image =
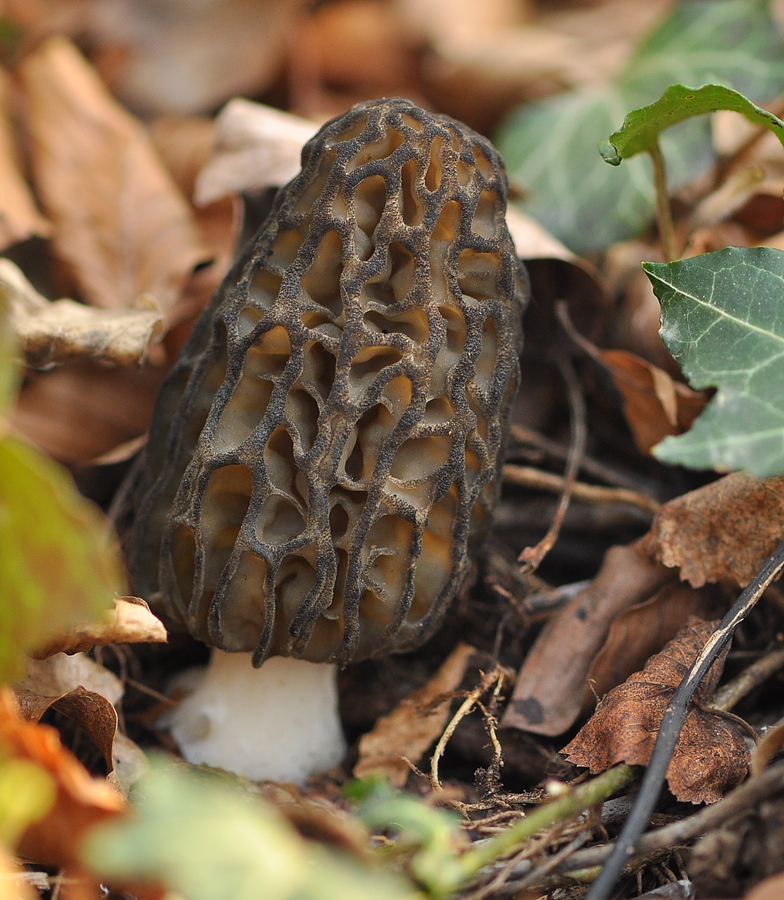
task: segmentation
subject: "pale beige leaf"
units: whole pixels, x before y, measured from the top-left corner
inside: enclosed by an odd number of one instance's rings
[[[167,641],[167,633],[163,624],[149,609],[145,602],[136,598],[130,599],[117,599],[113,610],[106,613],[101,623],[91,623],[71,629],[34,653],[34,658],[42,660],[55,654],[65,653],[70,654],[81,653],[96,645],[103,646],[112,643],[132,643],[149,642],[162,643]]]
[[[189,207],[155,153],[143,127],[111,97],[94,70],[64,37],[51,37],[25,59],[18,70],[25,97],[25,109],[36,188],[55,226],[54,241],[58,255],[71,265],[89,303],[106,308],[127,307],[148,293],[165,309],[176,301],[195,265],[207,258]]]
[[[51,225],[38,210],[31,192],[20,170],[16,143],[10,119],[11,111],[11,87],[9,78],[5,71],[0,68],[0,250],[33,236],[48,237],[51,232]]]
[[[79,687],[103,696],[113,705],[119,702],[123,694],[122,682],[110,671],[82,653],[71,655],[64,653],[58,653],[46,659],[27,659],[26,676],[15,685],[15,691],[47,698],[57,698]],[[32,720],[33,716],[26,714],[25,718]]]
[[[317,123],[256,103],[236,98],[226,105],[216,120],[216,143],[213,158],[197,177],[194,198],[197,205],[206,205],[231,194],[285,184],[299,172],[301,151],[304,144],[318,129]]]
[[[148,309],[96,309],[66,298],[51,302],[36,292],[15,264],[8,260],[0,259],[0,291],[9,307],[12,326],[17,335],[27,363],[31,367],[42,368],[72,359],[87,358],[98,362],[122,365],[140,365],[145,361],[151,341],[159,336],[163,327],[162,315],[150,300]]]
[[[425,752],[440,736],[447,722],[452,696],[445,696],[438,702],[434,702],[456,689],[462,680],[471,657],[477,651],[465,643],[459,643],[426,685],[410,694],[389,714],[379,719],[372,731],[362,737],[359,748],[359,759],[352,774],[359,779],[371,774],[383,774],[394,787],[403,787],[411,770],[406,760],[416,764]]]

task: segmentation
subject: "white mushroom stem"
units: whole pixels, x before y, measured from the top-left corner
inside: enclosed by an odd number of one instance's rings
[[[338,714],[337,666],[281,657],[269,658],[259,669],[253,668],[247,653],[228,653],[214,649],[208,668],[199,672],[196,687],[167,718],[167,724],[183,755],[189,762],[222,768],[254,780],[288,781],[302,784],[309,776],[338,764],[347,750]]]

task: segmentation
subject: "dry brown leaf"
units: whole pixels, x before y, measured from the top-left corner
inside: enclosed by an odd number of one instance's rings
[[[743,900],[780,900],[784,895],[784,874],[776,874],[765,879],[753,888],[746,896]]]
[[[642,671],[634,674],[623,684],[611,690],[600,702],[593,716],[562,752],[573,764],[586,767],[595,774],[620,763],[641,766],[648,765],[663,715],[675,689],[718,624],[692,619],[662,651],[651,658]],[[713,693],[720,677],[726,655],[726,649],[698,687],[667,771],[668,784],[674,796],[681,801],[694,803],[715,802],[747,776],[749,764],[749,754],[742,732],[734,720],[709,709],[706,705]]]
[[[75,626],[66,633],[57,637],[31,654],[36,659],[44,659],[59,653],[72,654],[84,652],[96,645],[101,646],[114,643],[163,643],[167,641],[167,633],[164,625],[150,610],[145,601],[138,598],[117,598],[113,609],[104,613],[103,622]]]
[[[28,372],[11,419],[13,427],[34,444],[54,458],[67,463],[86,463],[145,433],[148,428],[156,394],[166,370],[148,365],[141,368],[119,367],[107,368],[91,361],[76,361],[45,372]]]
[[[19,68],[36,186],[55,228],[54,241],[58,255],[71,265],[88,302],[103,308],[129,307],[143,294],[149,294],[165,309],[174,303],[196,265],[207,258],[188,206],[155,153],[143,127],[112,98],[93,69],[64,37],[51,37],[25,59]]]
[[[706,403],[706,397],[704,393],[694,391],[684,384],[675,380],[664,370],[635,355],[622,350],[603,350],[601,354],[623,399],[623,411],[639,449],[645,454],[666,436],[680,434],[689,428]]]
[[[0,294],[9,306],[12,326],[19,340],[28,366],[42,368],[74,359],[86,358],[97,362],[121,365],[140,365],[145,361],[150,344],[163,330],[163,317],[150,300],[148,309],[112,310],[98,309],[67,299],[51,302],[37,292],[14,263],[0,258]]]
[[[399,5],[381,0],[340,0],[327,4],[322,4],[315,9],[309,22],[320,78],[332,87],[360,90],[366,96],[406,96],[412,98],[418,90],[415,38],[400,12]],[[459,22],[463,11],[453,10],[450,20]],[[484,0],[481,6],[484,10],[500,0]]]
[[[11,87],[9,78],[5,71],[0,68],[0,250],[33,236],[48,237],[51,232],[51,225],[38,210],[31,192],[20,170],[15,138],[10,121]]]
[[[519,673],[511,700],[504,714],[501,725],[550,736],[561,734],[572,725],[580,712],[587,683],[587,675],[593,660],[606,638],[612,621],[623,611],[649,597],[673,576],[664,566],[652,564],[637,542],[627,547],[617,546],[610,549],[598,574],[589,586],[550,619],[527,656]]]
[[[696,590],[681,582],[668,582],[651,597],[620,614],[612,623],[607,639],[591,665],[587,678],[588,689],[584,696],[583,711],[587,712],[594,704],[596,697],[601,698],[612,688],[624,682],[629,676],[643,667],[651,655],[659,651],[668,641],[672,640],[689,618],[706,614],[711,604],[711,593],[709,589]]]
[[[665,566],[680,568],[680,578],[699,588],[706,583],[730,579],[739,586],[745,586],[754,576],[781,539],[781,524],[784,519],[784,476],[761,481],[743,472],[736,472],[672,500],[665,504],[656,516],[650,530],[643,540],[646,552]]]
[[[154,3],[112,3],[110,15],[92,15],[92,37],[102,46],[97,65],[115,94],[131,107],[149,113],[207,113],[234,95],[256,95],[264,91],[282,68],[288,44],[288,33],[305,0],[201,0],[197,3],[158,0]]]
[[[98,823],[122,814],[126,808],[125,800],[104,781],[92,778],[84,768],[62,745],[57,730],[48,726],[24,722],[19,716],[14,696],[8,688],[0,691],[0,737],[8,754],[13,758],[24,759],[36,763],[53,777],[56,785],[56,799],[51,809],[43,819],[28,828],[22,838],[19,849],[22,854],[33,860],[57,867],[78,867],[80,842],[86,830]]]
[[[452,696],[444,696],[457,689],[464,676],[471,656],[477,651],[467,644],[459,643],[427,684],[410,694],[392,712],[378,720],[373,730],[362,737],[359,748],[359,759],[353,771],[354,777],[361,778],[371,774],[383,774],[394,787],[403,787],[411,770],[406,760],[416,764],[425,752],[438,738],[447,724]]]

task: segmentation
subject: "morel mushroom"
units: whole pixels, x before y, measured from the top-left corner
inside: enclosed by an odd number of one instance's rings
[[[521,317],[528,286],[505,223],[506,181],[502,160],[486,140],[448,117],[429,114],[404,99],[362,103],[324,126],[303,149],[301,174],[279,192],[267,222],[236,263],[194,330],[158,397],[137,504],[129,562],[136,588],[169,623],[230,654],[249,653],[258,668],[270,655],[334,664],[416,647],[435,631],[466,570],[467,560],[486,531],[496,495],[509,408],[518,384]],[[257,730],[278,733],[284,766],[262,771],[246,760],[227,764],[208,745],[211,739],[234,745],[206,711],[196,725],[174,724],[186,757],[262,777],[303,779],[311,769],[337,762],[343,748],[338,720],[330,729],[338,744],[318,761],[299,766],[281,731],[298,709],[292,699],[288,709]],[[222,679],[228,667],[251,669],[247,657],[218,655]],[[326,692],[334,694],[334,674],[328,674]]]

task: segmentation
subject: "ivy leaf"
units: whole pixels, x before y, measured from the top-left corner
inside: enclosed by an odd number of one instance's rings
[[[600,144],[600,151],[606,162],[618,166],[623,160],[652,149],[665,129],[691,118],[720,110],[727,110],[740,113],[754,124],[770,128],[784,146],[784,123],[773,114],[755,105],[740,93],[720,85],[711,84],[696,88],[691,88],[678,83],[667,88],[661,98],[651,105],[631,111],[625,118],[622,128],[611,135],[609,140]]]
[[[745,469],[761,479],[784,473],[784,270],[784,252],[767,247],[753,248],[731,248],[671,263],[643,263],[643,267],[662,306],[662,338],[695,389],[714,387],[719,389],[687,434],[666,438],[652,451],[661,461],[701,469]]]
[[[776,96],[784,89],[784,46],[776,24],[762,0],[691,0],[674,5],[672,12],[636,50],[615,82],[602,91],[568,93],[518,109],[503,123],[494,139],[507,162],[511,182],[526,196],[523,208],[578,254],[595,251],[640,232],[653,218],[656,204],[650,162],[636,159],[617,171],[605,166],[596,146],[620,125],[626,111],[653,103],[671,83],[698,84],[722,82],[756,101]],[[661,149],[667,163],[669,185],[675,191],[707,170],[715,160],[708,120],[695,120],[679,124],[661,137]]]
[[[123,593],[124,578],[118,549],[107,535],[107,527],[98,509],[79,495],[68,473],[56,464],[25,444],[7,436],[0,438],[0,585],[3,591],[0,606],[0,681],[10,680],[19,673],[24,653],[70,625],[91,620],[112,606],[115,595]]]

